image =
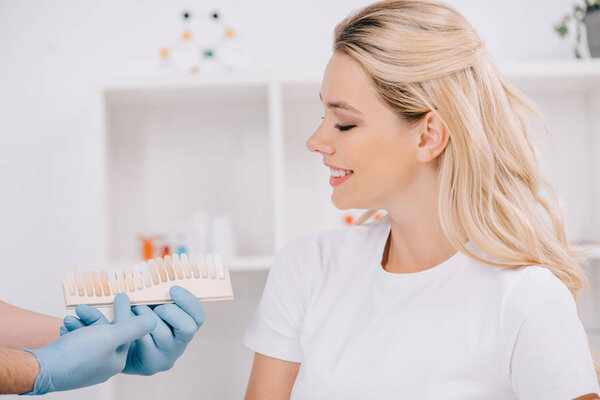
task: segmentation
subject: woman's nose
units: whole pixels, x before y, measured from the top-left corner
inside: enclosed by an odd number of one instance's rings
[[[334,151],[333,145],[327,136],[326,130],[322,123],[308,139],[307,138],[306,145],[307,149],[311,152],[317,152],[321,153],[332,154]]]

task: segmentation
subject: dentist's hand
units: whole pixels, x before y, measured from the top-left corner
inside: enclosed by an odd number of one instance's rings
[[[115,320],[132,318],[136,315],[152,318],[156,321],[156,325],[150,333],[136,340],[130,345],[125,368],[122,372],[127,374],[150,375],[170,369],[182,353],[196,332],[205,320],[205,313],[203,307],[195,296],[185,289],[179,286],[173,286],[170,290],[170,294],[175,304],[163,304],[156,306],[152,309],[147,306],[138,306],[130,307],[129,297],[123,293],[116,295],[114,306]],[[79,318],[68,316],[64,318],[64,325],[61,329],[61,334],[82,328],[89,325],[105,325],[109,323],[101,312],[93,307],[86,305],[80,305],[75,309]]]
[[[49,392],[74,389],[101,383],[123,370],[126,363],[130,343],[142,337],[155,328],[156,324],[155,319],[141,316],[124,320],[115,317],[115,323],[102,325],[85,327],[76,331],[67,333],[48,345],[39,349],[22,349],[33,354],[39,362],[40,370],[32,391],[24,394],[40,395]]]

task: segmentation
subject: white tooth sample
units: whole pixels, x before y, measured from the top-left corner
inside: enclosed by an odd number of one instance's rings
[[[156,259],[156,265],[158,273],[162,282],[167,282],[167,272],[165,268],[165,264],[163,258],[159,257],[157,258]]]
[[[136,289],[136,285],[134,281],[133,274],[133,269],[130,267],[125,269],[125,277],[129,291],[130,292],[134,292]]]
[[[184,277],[184,272],[181,264],[180,257],[178,254],[174,254],[172,258],[172,262],[175,273],[177,279],[183,279]]]
[[[191,255],[190,253],[190,264],[193,276],[196,279],[200,278],[200,274],[199,267],[198,259],[196,255],[192,253]]]
[[[101,270],[100,273],[100,279],[103,290],[105,296],[110,296],[111,294],[111,290],[109,284],[108,275],[106,271],[107,270]]]
[[[221,257],[220,254],[215,254],[214,257],[215,264],[217,276],[218,279],[224,279],[224,275],[223,262]]]
[[[169,281],[174,281],[175,279],[175,271],[173,267],[173,263],[172,261],[173,257],[171,255],[167,255],[163,257],[164,266],[168,276]]]
[[[133,278],[136,285],[137,289],[142,289],[143,287],[143,279],[141,273],[140,265],[138,264],[134,264],[133,269]]]
[[[159,284],[159,277],[157,268],[157,264],[155,260],[153,259],[152,259],[148,261],[148,266],[152,280],[152,283],[155,285]]]
[[[209,272],[210,278],[215,278],[216,274],[214,260],[213,255],[209,253],[210,254],[206,254],[206,262],[207,268]]]
[[[207,264],[205,258],[203,254],[198,254],[198,264],[199,268],[202,278],[207,278],[208,276]]]
[[[148,262],[142,262],[140,266],[142,276],[146,287],[150,287],[152,284],[151,280],[151,276],[149,270]]]
[[[90,273],[89,271],[84,271],[83,274],[83,278],[84,284],[86,291],[87,296],[92,296],[94,295],[93,291],[93,287],[91,282]]]
[[[94,291],[96,296],[102,296],[102,288],[100,282],[99,276],[97,271],[92,271],[91,273],[93,288],[94,286]]]
[[[74,272],[76,285],[79,296],[84,296],[85,294],[85,287],[84,287],[80,269],[78,266],[74,268]]]
[[[70,295],[73,296],[75,295],[76,291],[74,275],[73,270],[69,269],[67,272],[67,283],[69,290]]]
[[[116,273],[114,270],[110,270],[109,272],[108,270],[108,279],[111,289],[112,293],[116,295],[116,294],[120,292],[118,283],[117,282],[116,277]]]
[[[184,253],[180,255],[180,257],[181,265],[183,269],[185,276],[186,280],[187,279],[191,278],[192,274],[191,268],[187,254]]]
[[[129,292],[127,290],[127,286],[123,271],[119,268],[118,267],[115,271],[116,277],[119,287],[119,292],[125,293]]]

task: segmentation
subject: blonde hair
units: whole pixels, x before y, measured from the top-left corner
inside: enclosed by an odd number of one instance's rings
[[[365,68],[375,88],[388,105],[408,122],[418,121],[429,111],[436,113],[444,121],[450,137],[446,149],[435,159],[439,188],[438,211],[444,233],[453,246],[473,259],[487,265],[508,268],[537,265],[547,268],[567,286],[575,300],[579,290],[589,282],[579,264],[586,263],[585,253],[569,247],[565,233],[561,201],[554,189],[539,171],[536,150],[530,138],[526,122],[527,111],[538,118],[549,137],[549,128],[537,106],[516,88],[503,78],[491,61],[479,36],[465,18],[450,6],[439,2],[422,0],[383,0],[355,11],[335,27],[333,51],[348,55]],[[467,238],[477,247],[501,263],[483,259],[465,247],[463,238]],[[361,225],[379,210],[367,210],[354,224]],[[542,197],[541,189],[546,189],[555,204],[551,204]],[[600,376],[600,365],[590,347],[597,376]]]

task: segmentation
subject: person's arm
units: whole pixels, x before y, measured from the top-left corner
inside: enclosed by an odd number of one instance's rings
[[[38,362],[33,354],[27,352],[4,347],[0,347],[0,394],[20,394],[28,392],[32,390],[36,379],[39,373],[40,369]]]
[[[244,400],[289,400],[293,386],[301,364],[271,357],[255,352],[255,355]]]
[[[63,321],[60,319],[16,307],[2,301],[0,301],[0,320],[3,322],[0,331],[0,346],[13,349],[30,348],[40,348],[56,340],[60,335],[59,331]]]

